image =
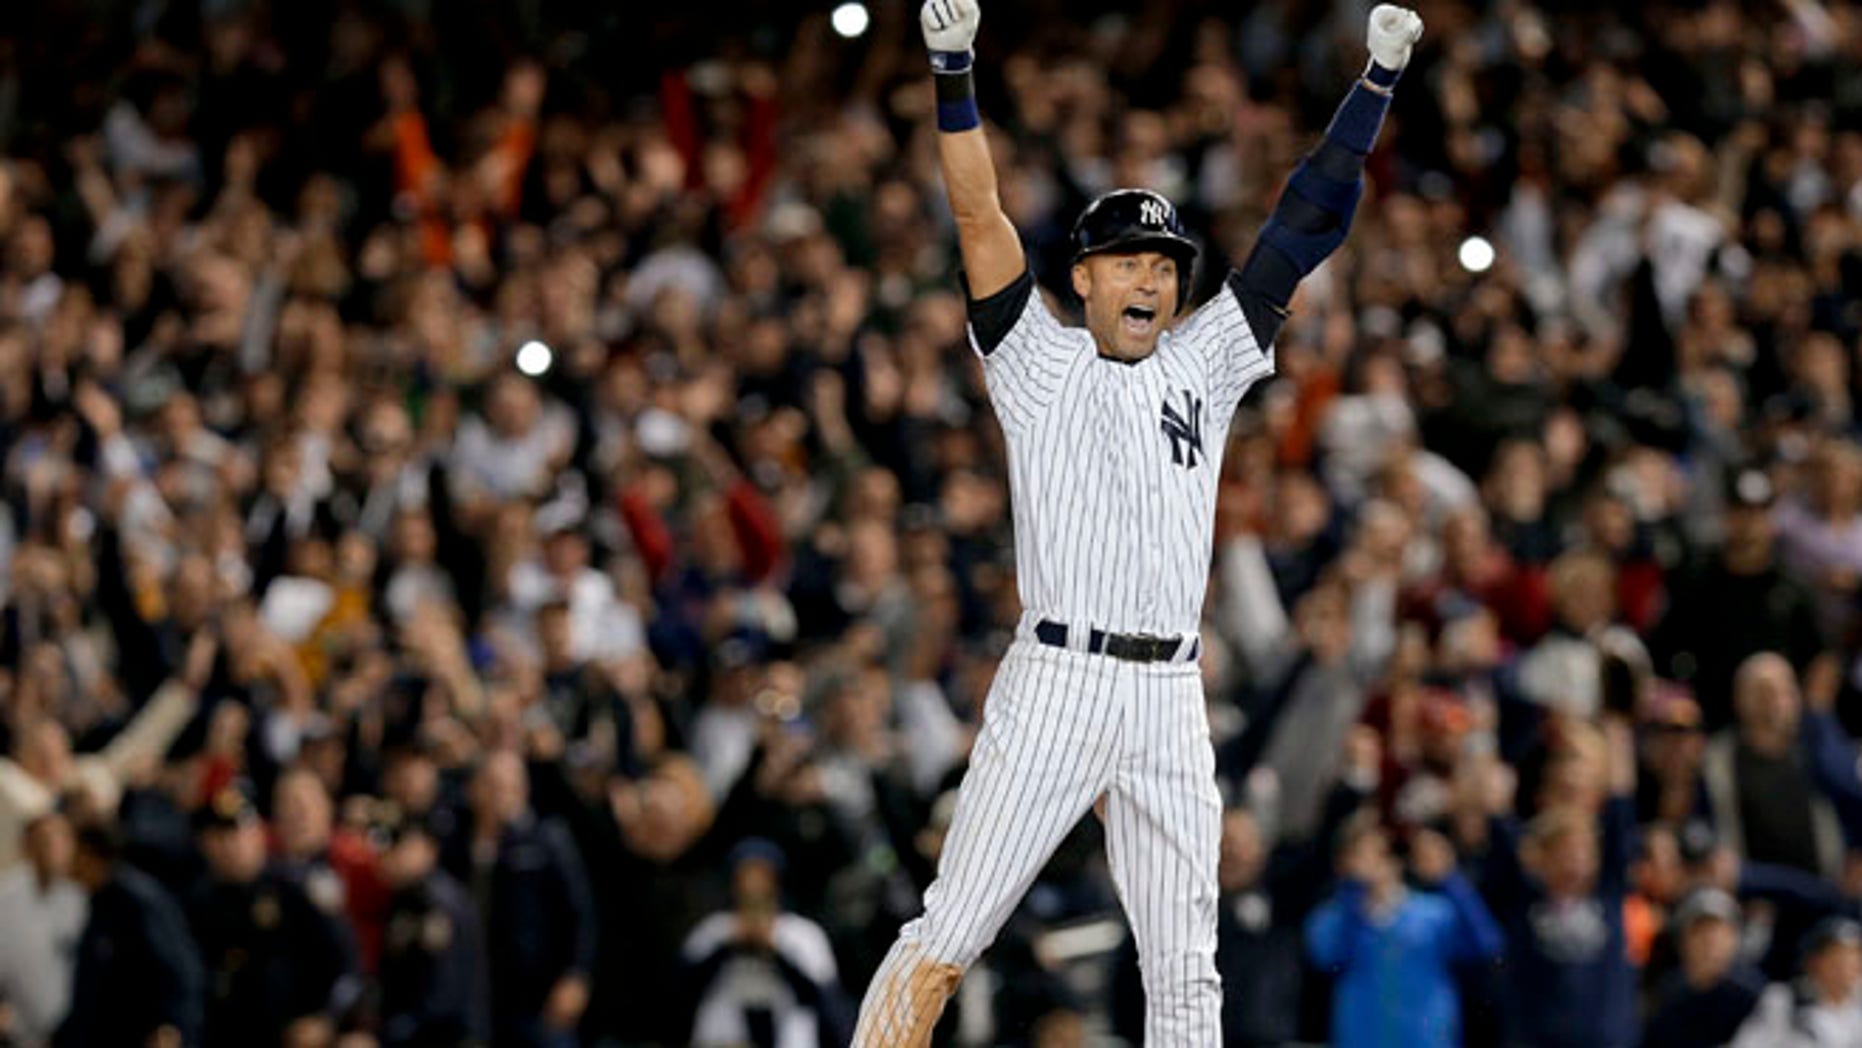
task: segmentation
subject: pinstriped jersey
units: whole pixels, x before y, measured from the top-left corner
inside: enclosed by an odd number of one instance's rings
[[[1022,309],[992,347],[971,328],[972,345],[983,355],[986,386],[1004,431],[1008,451],[1018,587],[1024,610],[1062,623],[1126,633],[1186,636],[1198,630],[1211,557],[1218,475],[1231,419],[1246,390],[1274,371],[1273,353],[1258,346],[1230,280],[1214,298],[1160,335],[1152,355],[1132,364],[1100,356],[1088,330],[1063,326],[1036,293],[1027,293]]]

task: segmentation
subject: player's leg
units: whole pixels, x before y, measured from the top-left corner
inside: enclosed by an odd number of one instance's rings
[[[1108,857],[1115,884],[1136,938],[1146,996],[1145,1044],[1189,1048],[1221,1045],[1221,988],[1215,964],[1218,854],[1221,828],[1221,799],[1214,780],[1214,761],[1200,680],[1193,666],[1171,671],[1129,668],[1121,676],[1130,701],[1124,747],[1107,800],[1106,813]]]
[[[868,987],[853,1044],[891,1048],[926,1044],[947,1000],[970,964],[990,943],[1057,846],[1107,785],[1118,707],[1104,659],[1019,643],[1004,659],[989,695],[982,728],[973,749],[939,862],[937,880],[926,890],[924,914],[905,926]]]

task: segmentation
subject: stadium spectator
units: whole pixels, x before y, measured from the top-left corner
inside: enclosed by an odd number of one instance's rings
[[[24,862],[0,876],[0,924],[9,930],[0,945],[0,996],[13,1014],[8,1035],[26,1044],[47,1042],[66,1015],[71,996],[72,964],[89,909],[85,894],[72,879],[72,828],[62,812],[45,812],[27,825],[22,849]]]
[[[1730,1043],[1738,1048],[1817,1046],[1850,1043],[1862,1036],[1862,927],[1847,918],[1833,918],[1814,929],[1805,939],[1801,981],[1794,983],[1775,983],[1765,989],[1753,1014]]]
[[[1806,709],[1794,669],[1779,654],[1761,653],[1748,657],[1736,673],[1734,698],[1739,727],[1724,732],[1709,745],[1701,768],[1716,829],[1723,840],[1749,861],[1787,866],[1833,878],[1841,877],[1846,851],[1845,816],[1854,810],[1858,787],[1853,748],[1826,709]]]
[[[1775,511],[1781,564],[1816,595],[1819,621],[1824,636],[1835,638],[1847,636],[1853,621],[1856,578],[1862,569],[1862,450],[1841,440],[1826,440],[1819,445],[1806,465],[1807,481],[1801,495],[1781,501]],[[1802,358],[1830,348],[1828,338],[1811,340],[1799,351]],[[1846,398],[1846,380],[1838,378],[1834,389]],[[1848,429],[1848,419],[1838,419],[1835,428]]]
[[[1683,571],[1673,584],[1667,613],[1651,637],[1663,674],[1693,686],[1710,730],[1717,730],[1733,720],[1734,673],[1747,657],[1761,651],[1783,652],[1801,673],[1824,645],[1811,594],[1781,570],[1776,557],[1774,516],[1775,485],[1762,471],[1746,470],[1728,484],[1724,541],[1698,565]],[[1753,609],[1736,624],[1711,609],[1734,605]]]
[[[1673,919],[1679,948],[1679,969],[1654,988],[1654,999],[1641,1044],[1646,1048],[1729,1043],[1758,1003],[1763,984],[1760,975],[1739,960],[1741,918],[1738,903],[1716,888],[1704,888],[1682,902]]]
[[[1700,773],[1707,742],[1698,705],[1684,689],[1673,685],[1658,685],[1649,699],[1640,724],[1640,762],[1638,778],[1637,815],[1641,824],[1661,823],[1673,830],[1695,817],[1707,818],[1707,801]]]
[[[496,750],[486,754],[473,779],[471,820],[461,825],[448,845],[447,870],[469,889],[478,909],[489,957],[493,1035],[496,1041],[540,1046],[574,1044],[577,1026],[589,1002],[588,977],[595,961],[596,917],[583,862],[562,824],[538,818],[530,806],[528,777],[521,756],[509,750]]]
[[[732,907],[701,920],[687,939],[680,958],[689,970],[693,1016],[689,1043],[702,1046],[761,1042],[785,1048],[844,1042],[851,1034],[851,1007],[839,986],[831,945],[821,927],[784,909],[780,893],[785,863],[779,848],[755,837],[736,846],[727,864],[732,874]]]
[[[273,792],[272,825],[276,844],[275,863],[280,873],[297,884],[321,911],[342,917],[348,924],[365,968],[373,969],[379,943],[387,891],[379,869],[379,858],[366,840],[348,828],[336,828],[329,793],[316,774],[302,767],[281,774]]]
[[[89,894],[89,914],[77,946],[70,1007],[51,1042],[62,1047],[109,1043],[175,1046],[202,1043],[208,988],[206,973],[184,915],[159,884],[121,860],[123,842],[113,828],[92,823],[78,828],[72,877]]]
[[[321,904],[268,860],[266,827],[241,784],[220,789],[195,814],[208,876],[188,902],[188,919],[208,976],[204,1045],[233,1045],[257,1042],[316,1043],[331,1040],[359,994],[356,951],[337,898]]]
[[[211,638],[201,637],[192,648],[186,680],[177,679],[162,687],[101,752],[73,755],[67,727],[53,716],[20,716],[15,726],[15,757],[0,759],[0,841],[0,871],[17,863],[25,825],[50,810],[57,798],[68,790],[84,790],[93,805],[112,814],[120,801],[125,777],[141,774],[154,765],[195,712],[198,689],[214,654]]]
[[[1453,846],[1440,834],[1422,829],[1410,841],[1412,873],[1430,891],[1416,894],[1404,885],[1403,870],[1376,815],[1367,811],[1342,828],[1337,848],[1342,884],[1336,896],[1313,912],[1306,925],[1307,950],[1315,965],[1336,975],[1331,1032],[1332,1043],[1346,1046],[1399,1043],[1452,1046],[1461,1044],[1460,1001],[1454,977],[1455,966],[1499,958],[1504,948],[1499,929],[1476,891],[1459,872]]]
[[[478,913],[464,887],[438,868],[439,840],[430,817],[397,810],[382,828],[389,842],[381,863],[390,891],[384,916],[379,975],[378,1034],[382,1044],[407,1046],[444,1043],[487,1044],[491,1041],[487,963]]]
[[[1547,775],[1548,789],[1523,837],[1509,818],[1497,818],[1490,829],[1482,888],[1507,936],[1507,1037],[1518,1042],[1545,1045],[1635,1045],[1640,1025],[1624,927],[1628,869],[1634,837],[1634,753],[1629,726],[1620,714],[1611,714],[1600,760],[1578,748],[1561,753]]]

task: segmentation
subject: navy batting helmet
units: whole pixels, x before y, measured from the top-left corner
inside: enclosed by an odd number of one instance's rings
[[[1191,292],[1193,267],[1199,250],[1188,235],[1173,205],[1161,195],[1145,189],[1120,189],[1103,194],[1090,203],[1075,222],[1072,232],[1073,264],[1090,255],[1105,253],[1125,254],[1154,250],[1173,258],[1177,264],[1179,291],[1177,309],[1180,313],[1187,304]]]

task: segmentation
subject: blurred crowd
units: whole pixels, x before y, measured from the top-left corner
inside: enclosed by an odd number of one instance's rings
[[[23,1045],[808,1045],[845,1043],[864,982],[930,880],[993,670],[1018,617],[1002,439],[970,353],[913,4],[882,0],[864,37],[836,37],[823,5],[694,1],[640,23],[632,5],[566,0],[93,0],[3,5],[0,48],[0,1043]],[[1842,1045],[1862,1044],[1862,372],[1862,5],[1840,0],[1668,0],[1639,4],[1430,1],[1348,245],[1303,286],[1277,347],[1279,377],[1248,397],[1227,452],[1201,664],[1225,798],[1220,946],[1227,1044]],[[1212,294],[1362,64],[1363,2],[1027,2],[986,9],[977,68],[1004,196],[1045,291],[1065,310],[1068,227],[1095,192],[1135,184],[1171,195],[1206,246],[1198,288]],[[947,1012],[939,1044],[1067,1046],[1142,1030],[1136,967],[1090,816],[1068,840]]]

